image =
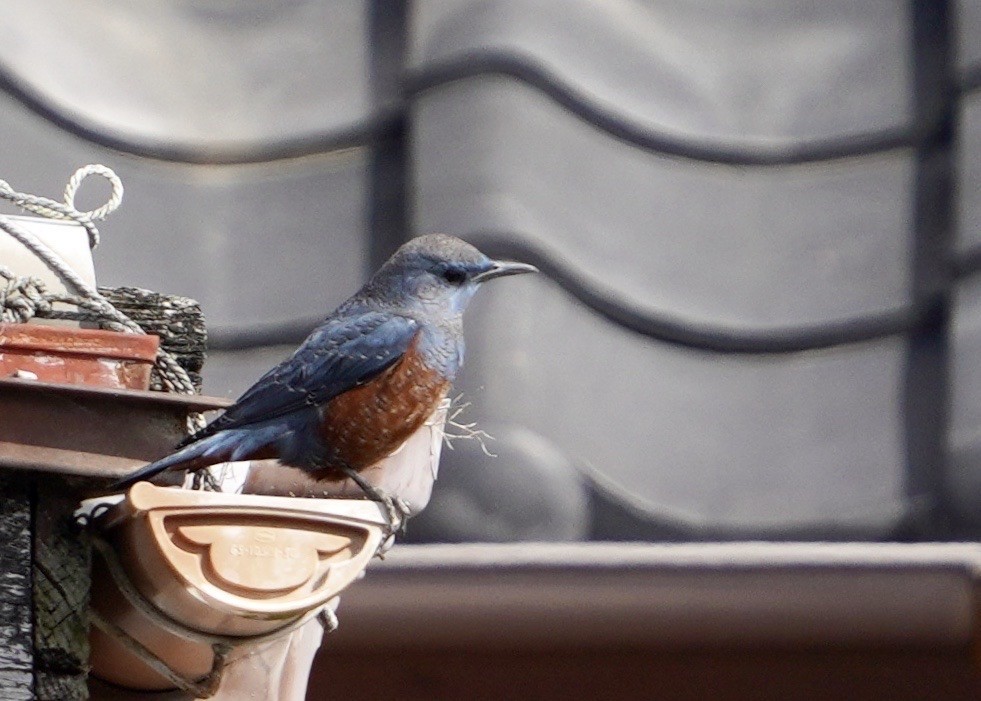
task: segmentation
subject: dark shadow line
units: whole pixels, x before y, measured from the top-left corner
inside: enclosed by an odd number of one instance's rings
[[[520,58],[505,55],[479,54],[407,75],[404,80],[404,92],[410,99],[423,91],[456,81],[483,75],[506,75],[533,86],[581,119],[613,137],[642,149],[663,155],[726,165],[759,166],[794,165],[856,157],[914,147],[924,136],[914,127],[892,129],[770,148],[730,148],[683,139],[635,125],[600,107],[568,86],[544,68]],[[161,161],[208,165],[227,165],[259,163],[313,156],[342,149],[366,145],[397,130],[407,109],[406,102],[392,103],[368,119],[344,129],[240,146],[198,146],[155,144],[103,132],[71,114],[54,106],[36,91],[22,84],[11,71],[0,65],[0,89],[42,118],[77,137],[101,146],[133,155]]]
[[[914,147],[926,137],[916,126],[883,130],[768,148],[735,148],[684,139],[633,124],[598,105],[574,89],[544,67],[521,57],[491,52],[472,53],[453,61],[424,68],[404,76],[404,94],[411,99],[420,93],[460,80],[488,75],[501,75],[519,80],[537,89],[579,118],[613,137],[642,149],[662,155],[726,165],[759,166],[793,165],[849,158]],[[407,110],[407,102],[389,104],[370,118],[337,130],[239,146],[200,146],[155,144],[102,131],[67,111],[58,108],[37,91],[22,83],[14,72],[0,64],[0,89],[40,117],[72,135],[98,145],[132,155],[160,161],[204,165],[229,165],[261,163],[315,156],[347,148],[363,146],[398,130]],[[964,71],[956,88],[963,94],[981,89],[981,66],[972,66]]]
[[[804,327],[790,327],[749,330],[694,322],[667,314],[658,314],[642,308],[626,296],[597,284],[554,253],[539,245],[507,233],[481,231],[465,237],[493,257],[513,258],[534,264],[566,293],[606,320],[653,340],[698,350],[721,353],[768,354],[791,353],[875,340],[906,333],[919,323],[919,314],[912,308],[897,309]]]
[[[909,523],[909,537],[916,540],[949,538],[952,509],[947,487],[951,349],[950,342],[954,228],[953,213],[957,209],[954,181],[959,84],[954,63],[955,34],[953,0],[909,0],[911,22],[910,49],[913,89],[914,119],[928,130],[928,137],[916,148],[914,179],[912,274],[911,287],[914,307],[923,310],[923,320],[909,334],[902,399],[902,414],[906,450],[905,491],[907,503],[919,505],[919,522]]]
[[[61,110],[36,91],[20,82],[10,70],[0,64],[0,90],[21,104],[36,115],[73,136],[103,147],[131,155],[159,161],[200,165],[235,165],[256,164],[314,156],[345,149],[363,146],[396,130],[402,118],[403,107],[378,111],[371,118],[330,132],[314,133],[288,138],[242,145],[201,146],[158,144],[104,132],[66,110]]]
[[[913,308],[887,311],[806,327],[789,327],[754,330],[737,329],[693,322],[667,314],[659,314],[643,308],[622,294],[598,284],[544,247],[508,233],[483,231],[465,237],[491,256],[517,259],[534,264],[565,292],[605,320],[653,340],[696,350],[720,353],[773,354],[792,353],[877,340],[907,333],[921,322],[921,315]],[[219,327],[209,331],[209,344],[212,349],[228,351],[275,345],[296,344],[303,340],[321,319],[306,318],[290,320],[256,327]]]
[[[981,246],[975,246],[958,255],[954,256],[952,264],[952,273],[955,279],[961,280],[981,273]]]
[[[543,66],[522,57],[486,51],[466,55],[452,61],[425,67],[407,75],[405,82],[406,94],[411,99],[422,93],[457,81],[490,75],[504,76],[518,80],[538,90],[578,118],[613,137],[638,148],[662,155],[726,165],[749,166],[786,166],[850,158],[915,147],[925,136],[915,125],[768,148],[734,147],[703,143],[658,132],[650,128],[638,126],[602,107],[566,83],[558,76]]]
[[[976,91],[981,88],[981,65],[974,65],[964,69],[961,74],[958,81],[958,90],[962,95]]]
[[[401,102],[401,78],[405,69],[408,40],[409,9],[407,3],[372,0],[369,4],[369,84],[373,105],[390,106],[390,112],[398,115],[384,137],[374,139],[370,149],[366,208],[369,237],[367,275],[379,268],[406,238],[411,227],[410,211],[412,196],[411,126],[409,122],[409,111]]]
[[[324,316],[293,319],[250,326],[219,326],[208,329],[208,351],[240,351],[282,345],[298,345],[324,318]]]

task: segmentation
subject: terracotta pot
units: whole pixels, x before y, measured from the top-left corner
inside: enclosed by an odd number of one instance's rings
[[[0,324],[0,377],[25,377],[47,382],[96,386],[118,389],[146,390],[149,386],[150,374],[160,341],[156,336],[96,330],[45,326],[30,324]]]

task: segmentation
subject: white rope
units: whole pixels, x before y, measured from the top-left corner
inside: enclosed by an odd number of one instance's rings
[[[34,279],[14,279],[5,271],[6,285],[2,296],[5,317],[14,314],[23,322],[38,313],[52,317],[50,301],[57,301],[75,305],[87,311],[86,319],[95,320],[110,330],[144,334],[142,328],[118,310],[93,287],[85,281],[54,251],[37,237],[6,216],[0,215],[0,228],[31,251],[61,278],[77,295],[47,295]],[[90,248],[95,248],[99,242],[99,233],[93,221],[103,219],[121,204],[123,193],[122,181],[110,168],[100,164],[91,164],[78,169],[69,180],[64,191],[64,202],[58,202],[44,197],[15,191],[6,181],[0,180],[0,198],[8,200],[22,209],[50,219],[71,220],[83,226],[88,234]],[[155,364],[166,391],[188,394],[195,394],[195,388],[187,373],[168,352],[159,350]],[[90,211],[79,211],[74,204],[75,196],[84,179],[91,175],[99,175],[108,180],[112,189],[109,200],[102,206]],[[12,305],[16,306],[15,311],[5,311]],[[198,414],[195,425],[202,423]]]
[[[90,164],[78,169],[70,178],[64,190],[64,202],[58,202],[45,197],[15,191],[5,180],[0,180],[0,197],[12,202],[22,209],[49,219],[72,220],[84,227],[88,233],[90,248],[95,248],[99,242],[99,233],[93,222],[102,220],[121,205],[124,190],[121,180],[110,168],[100,164]],[[74,200],[81,183],[90,175],[100,175],[109,181],[111,188],[109,200],[103,206],[90,211],[80,211],[75,207]]]
[[[89,221],[99,221],[103,220],[120,206],[124,191],[120,178],[109,168],[100,164],[89,164],[77,170],[71,177],[66,185],[64,196],[65,204],[72,210],[79,213]],[[78,189],[84,179],[90,175],[99,175],[108,180],[111,186],[111,191],[109,199],[104,205],[93,210],[80,212],[75,206],[74,199]]]
[[[82,296],[97,299],[101,298],[100,294],[80,277],[58,254],[31,232],[17,224],[8,217],[0,216],[0,229],[3,230],[42,260],[48,267],[56,272],[62,280]],[[0,198],[4,193],[0,191]],[[0,180],[0,185],[5,184]]]

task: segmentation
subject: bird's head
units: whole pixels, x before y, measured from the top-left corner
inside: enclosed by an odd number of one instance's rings
[[[538,271],[535,267],[524,263],[492,260],[473,246],[455,237],[439,234],[433,234],[416,238],[403,245],[382,267],[371,280],[369,287],[373,293],[397,297],[402,301],[438,306],[456,313],[462,313],[482,283],[494,278]]]

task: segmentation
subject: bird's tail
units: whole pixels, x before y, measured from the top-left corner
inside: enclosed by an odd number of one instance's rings
[[[131,486],[137,482],[149,479],[160,473],[184,463],[184,456],[182,455],[185,451],[181,450],[166,457],[160,460],[150,463],[127,476],[117,481],[110,486],[113,491],[125,489]]]
[[[122,490],[140,481],[149,479],[167,470],[175,469],[198,470],[218,463],[248,459],[276,438],[277,432],[271,430],[235,429],[220,432],[197,441],[178,450],[172,454],[143,467],[113,484],[111,489]]]
[[[159,460],[152,462],[112,484],[112,490],[121,490],[129,487],[137,482],[150,479],[163,472],[172,469],[199,469],[213,463],[206,463],[201,460],[203,452],[201,443],[195,443]]]

